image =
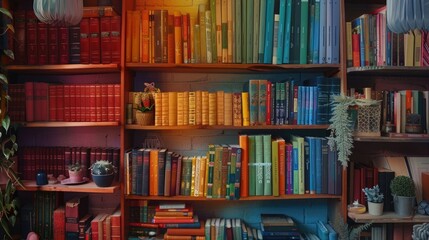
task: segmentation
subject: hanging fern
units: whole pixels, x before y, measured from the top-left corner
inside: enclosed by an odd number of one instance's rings
[[[338,161],[340,161],[344,167],[347,167],[348,165],[349,158],[352,153],[351,149],[353,148],[353,123],[351,118],[349,112],[350,107],[355,106],[366,106],[373,105],[379,102],[375,100],[362,99],[358,99],[342,95],[337,95],[332,98],[334,99],[332,103],[333,105],[332,116],[330,120],[331,123],[328,129],[331,130],[330,135],[328,138],[328,144],[332,150],[336,149],[338,156]]]

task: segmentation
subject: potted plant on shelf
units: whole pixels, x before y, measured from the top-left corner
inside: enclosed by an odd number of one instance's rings
[[[79,183],[83,181],[84,173],[82,165],[79,163],[75,163],[68,165],[68,171],[69,175],[70,183]]]
[[[378,185],[377,185],[370,188],[363,188],[362,191],[364,192],[368,202],[368,212],[369,214],[378,216],[383,214],[383,208],[384,204],[383,199],[384,201],[384,195],[381,193]]]
[[[395,213],[401,216],[410,216],[414,214],[415,198],[416,193],[414,181],[410,177],[406,176],[397,176],[390,182],[390,188],[393,196]]]
[[[107,187],[111,186],[112,183],[116,172],[116,168],[111,162],[104,160],[98,160],[90,167],[92,178],[95,183],[98,187]]]
[[[137,95],[136,94],[135,104],[137,107],[136,116],[136,120],[138,124],[143,125],[154,125],[154,121],[155,113],[154,115],[155,104],[154,93],[157,93],[161,91],[153,85],[155,84],[153,83],[145,83],[145,87],[144,91]]]

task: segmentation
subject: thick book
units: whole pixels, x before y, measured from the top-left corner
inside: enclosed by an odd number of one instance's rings
[[[101,61],[101,57],[100,30],[100,19],[98,18],[90,18],[89,21],[89,28],[90,36],[89,40],[90,46],[90,63],[95,64],[100,63]]]
[[[111,29],[111,17],[110,17],[105,16],[100,18],[100,43],[101,59],[101,63],[111,63],[112,61],[112,54]]]
[[[268,214],[264,213],[260,215],[261,219],[261,227],[262,225],[264,231],[266,232],[287,231],[296,231],[297,227],[295,222],[291,217],[284,214]]]

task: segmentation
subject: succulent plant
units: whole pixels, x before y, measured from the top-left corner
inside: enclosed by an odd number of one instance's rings
[[[390,186],[390,188],[393,195],[399,196],[410,197],[415,197],[416,193],[414,181],[409,177],[407,176],[397,176],[391,181]]]
[[[378,203],[382,203],[384,199],[384,196],[381,192],[380,194],[380,189],[378,185],[376,185],[371,188],[363,188],[362,190],[365,194],[368,202]]]
[[[108,175],[112,174],[116,172],[116,168],[111,162],[104,160],[98,160],[100,161],[96,161],[90,168],[93,175]]]
[[[69,171],[71,171],[76,172],[81,170],[82,169],[82,165],[79,163],[74,163],[67,166],[67,167]]]

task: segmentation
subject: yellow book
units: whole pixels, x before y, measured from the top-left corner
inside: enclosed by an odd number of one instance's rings
[[[216,94],[216,113],[217,119],[216,121],[217,125],[224,125],[224,91],[217,91]]]
[[[183,61],[183,55],[182,51],[183,51],[181,44],[182,44],[182,16],[180,12],[179,11],[175,11],[174,14],[174,28],[175,48],[175,63],[177,64],[181,64]]]
[[[203,194],[207,191],[205,190],[206,182],[206,173],[207,157],[205,156],[201,156],[200,165],[200,174],[199,191],[200,191],[198,195],[196,196],[205,196],[205,194]]]
[[[199,4],[198,8],[198,12],[200,31],[200,43],[201,63],[207,63],[207,56],[206,37],[206,33],[205,28],[206,30],[205,16],[206,8],[206,4]]]
[[[140,30],[141,12],[139,11],[133,11],[132,14],[132,27],[131,38],[132,36],[131,44],[132,48],[131,57],[131,62],[136,63],[140,62]]]
[[[200,188],[201,174],[201,158],[202,157],[198,156],[195,159],[195,167],[194,182],[193,187],[194,185],[194,190],[192,196],[199,196],[200,192]]]
[[[240,92],[234,92],[232,95],[232,109],[233,125],[236,126],[242,126],[242,107],[241,103],[242,99],[242,93]]]
[[[164,126],[168,126],[169,124],[169,92],[162,92],[161,95],[161,105],[165,107],[162,108],[161,117],[161,125]]]
[[[249,93],[247,92],[242,92],[242,116],[243,126],[249,126],[250,124],[249,106]]]
[[[155,106],[155,126],[162,126],[162,94],[159,92],[155,93],[153,93],[154,100]]]
[[[419,29],[415,29],[414,32],[414,37],[415,35],[414,42],[414,66],[421,66],[422,64],[422,43],[422,34],[420,30]]]
[[[158,161],[159,163],[158,155],[159,150],[157,149],[152,149],[150,150],[149,169],[149,195],[152,196],[157,196],[158,194]]]
[[[132,35],[131,37],[132,29],[132,23],[133,23],[132,19],[133,15],[133,11],[127,11],[126,14],[126,20],[127,18],[126,25],[126,44],[126,49],[125,53],[126,63],[131,62],[132,48]]]
[[[178,92],[177,95],[177,125],[180,126],[184,125],[184,99],[183,92]]]
[[[136,113],[139,101],[139,98],[140,92],[129,92],[129,96],[128,103],[131,103],[132,105],[132,122],[135,123],[136,123]]]
[[[201,125],[202,123],[202,91],[199,91],[199,90],[195,92],[195,124],[197,125]]]
[[[209,172],[209,152],[207,152],[205,158],[206,159],[205,172],[206,174],[204,182],[204,197],[207,197],[208,186]],[[211,195],[210,197],[212,197]]]
[[[218,63],[222,63],[222,9],[221,0],[215,0],[216,2],[216,41],[217,57]],[[211,20],[214,21],[214,19]]]
[[[197,158],[194,156],[192,157],[190,157],[192,162],[191,179],[190,192],[190,196],[194,196],[195,189],[196,167]]]
[[[205,91],[202,91],[202,125],[209,125],[209,92]]]
[[[217,98],[217,94],[215,93],[210,92],[209,94],[208,92],[208,125],[213,126],[217,124],[217,104],[216,106]],[[204,118],[203,119],[204,121]]]
[[[405,61],[404,65],[407,66],[414,66],[414,35],[412,31],[409,32],[404,34],[404,51]]]
[[[184,93],[183,91],[183,125],[189,125],[189,92],[185,91]]]
[[[212,37],[211,31],[212,25],[211,21],[212,21],[211,17],[212,15],[210,10],[207,10],[205,13],[205,29],[204,29],[206,40],[206,47],[207,59],[207,63],[213,63],[213,56],[212,45],[212,41],[211,37]]]
[[[225,93],[224,96],[224,125],[227,126],[232,126],[233,124],[233,106],[232,93]]]
[[[169,104],[169,115],[168,113],[169,126],[177,126],[177,92],[169,92],[169,98],[168,96]]]
[[[188,113],[189,111],[188,120],[188,124],[191,125],[195,125],[196,123],[196,96],[196,92],[189,92],[188,96],[189,100],[189,108]]]

